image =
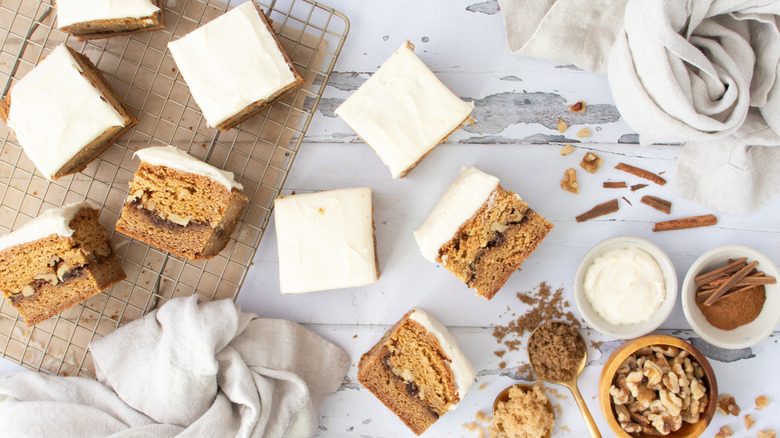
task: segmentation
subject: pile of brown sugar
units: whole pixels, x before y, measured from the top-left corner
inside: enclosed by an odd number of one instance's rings
[[[542,281],[534,290],[526,292],[517,292],[517,297],[522,303],[531,307],[526,313],[511,321],[505,326],[495,326],[493,330],[493,336],[499,344],[503,343],[509,351],[516,350],[521,343],[520,339],[527,331],[531,331],[543,322],[551,319],[566,320],[576,327],[580,327],[580,323],[571,311],[564,310],[569,307],[569,303],[562,298],[563,288],[559,288],[553,292],[550,286]],[[500,350],[495,354],[500,357],[505,353]]]
[[[576,374],[586,352],[585,343],[575,328],[567,324],[553,321],[547,321],[534,331],[528,342],[528,351],[529,359],[534,369],[543,379],[556,382],[565,382],[571,380]]]
[[[506,402],[498,401],[495,411],[494,424],[499,433],[499,438],[539,438],[545,436],[555,425],[554,415],[543,386],[539,381],[529,390],[524,390],[515,385],[509,388],[509,398]]]

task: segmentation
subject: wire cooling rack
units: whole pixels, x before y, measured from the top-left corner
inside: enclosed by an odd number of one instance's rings
[[[184,35],[228,10],[230,0],[219,2],[204,0],[166,0],[166,30],[123,37],[81,42],[53,27],[56,12],[50,0],[2,0],[0,7],[0,83],[4,83],[3,95],[57,45],[65,43],[87,55],[138,117],[140,123],[80,173],[49,183],[34,167],[5,125],[0,126],[0,233],[10,232],[49,208],[84,200],[100,208],[100,222],[109,230],[113,230],[128,192],[128,184],[139,163],[132,154],[143,147],[171,144],[188,151],[192,155],[235,174],[251,202],[228,246],[213,260],[194,262],[172,255],[113,231],[112,240],[128,278],[98,295],[30,329],[6,299],[0,305],[0,351],[3,357],[31,369],[65,375],[96,376],[87,344],[114,331],[117,327],[144,315],[172,297],[199,294],[210,300],[236,298],[271,215],[273,203],[284,183],[350,29],[346,16],[311,0],[275,0],[270,3],[257,2],[272,21],[282,45],[307,83],[300,91],[231,130],[223,133],[208,127],[167,49],[167,43]]]

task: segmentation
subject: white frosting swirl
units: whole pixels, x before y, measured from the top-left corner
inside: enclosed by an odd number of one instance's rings
[[[665,288],[663,272],[653,257],[646,252],[636,247],[627,247],[610,251],[596,258],[586,271],[583,284],[584,294],[596,313],[610,323],[617,325],[637,323],[649,319],[665,300]]]

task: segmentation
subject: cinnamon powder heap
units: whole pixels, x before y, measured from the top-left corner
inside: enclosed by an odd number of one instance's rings
[[[708,322],[715,327],[724,330],[731,330],[751,322],[759,315],[763,307],[765,300],[765,286],[761,286],[741,291],[736,291],[722,297],[708,306],[697,300],[697,305]]]
[[[519,341],[527,331],[531,331],[545,321],[553,319],[565,320],[577,327],[582,326],[572,312],[564,309],[569,308],[569,303],[563,299],[563,288],[559,288],[553,292],[550,286],[542,281],[537,287],[530,291],[516,293],[517,298],[524,304],[531,307],[526,313],[511,321],[505,326],[495,326],[493,330],[493,336],[499,344],[503,343],[509,351],[518,350],[518,346],[523,342]]]

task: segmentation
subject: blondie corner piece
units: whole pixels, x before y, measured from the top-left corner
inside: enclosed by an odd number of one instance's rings
[[[472,167],[464,168],[414,234],[423,256],[432,262],[439,263],[483,297],[491,299],[518,268],[524,260],[532,254],[554,226],[533,210],[515,193],[504,189],[497,178]]]
[[[28,326],[33,326],[97,294],[126,277],[119,260],[115,254],[107,230],[98,223],[98,212],[85,202],[48,210],[39,216],[10,233],[0,238],[0,286],[5,297],[20,314]]]
[[[170,51],[196,102],[210,126],[226,131],[236,126],[275,102],[293,93],[303,85],[304,80],[294,67],[292,61],[283,49],[263,12],[251,1],[247,1],[168,45]]]
[[[362,355],[358,367],[358,380],[407,425],[417,435],[422,434],[443,415],[456,408],[468,392],[475,378],[474,369],[447,328],[433,316],[415,307],[402,317],[369,351]]]
[[[226,246],[248,203],[247,197],[241,192],[243,186],[234,180],[234,175],[204,162],[172,146],[140,149],[136,154],[142,160],[130,184],[130,191],[116,226],[117,231],[164,250],[192,260],[212,259]]]
[[[164,0],[56,0],[58,29],[71,34],[81,41],[106,38],[165,29]]]
[[[402,178],[451,133],[459,128],[468,119],[475,103],[463,101],[441,82],[431,70],[415,54],[411,43],[407,41],[382,64],[378,70],[334,111],[372,148],[389,168],[393,178]]]
[[[370,188],[360,187],[285,196],[276,199],[274,210],[279,260],[280,289],[282,293],[299,293],[362,286],[376,282],[379,277],[374,234],[371,192]]]
[[[49,180],[55,180],[82,170],[120,137],[139,122],[97,69],[87,57],[63,44],[58,46],[16,84],[0,103],[0,116],[14,133],[20,145],[39,171]]]

